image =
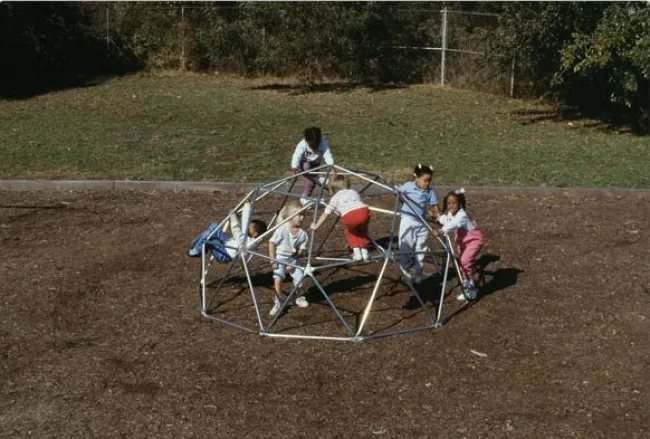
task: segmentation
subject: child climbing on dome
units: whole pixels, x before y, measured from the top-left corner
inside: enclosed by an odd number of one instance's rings
[[[323,213],[316,223],[312,223],[310,228],[316,230],[321,226],[332,212],[341,216],[342,222],[345,227],[344,233],[349,246],[353,252],[353,261],[369,260],[370,257],[368,249],[369,244],[368,233],[368,226],[370,219],[370,211],[368,207],[362,200],[358,192],[350,188],[350,180],[345,176],[341,175],[337,175],[329,185],[331,193],[334,194],[325,208]]]
[[[466,210],[466,202],[465,191],[462,187],[461,189],[449,192],[445,197],[443,203],[443,214],[437,217],[438,222],[442,225],[442,228],[433,232],[435,236],[449,235],[453,234],[453,238],[458,248],[460,267],[464,280],[462,285],[466,293],[467,297],[461,292],[455,297],[460,301],[477,299],[477,291],[474,283],[475,265],[476,257],[484,243],[483,236],[476,223],[471,219]]]
[[[304,276],[304,272],[297,259],[306,253],[308,238],[307,232],[301,226],[305,217],[302,206],[296,202],[289,202],[281,211],[279,217],[280,222],[288,220],[276,229],[269,241],[269,256],[272,260],[273,275],[275,291],[274,305],[269,314],[274,317],[282,307],[285,299],[282,290],[282,283],[285,279],[287,272],[291,273],[294,286],[297,290],[293,304],[301,308],[308,307],[309,303],[305,297],[301,295],[301,285]]]

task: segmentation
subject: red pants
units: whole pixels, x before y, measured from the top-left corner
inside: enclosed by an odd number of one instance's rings
[[[368,248],[369,243],[368,236],[368,224],[370,220],[370,211],[366,206],[349,212],[342,216],[342,222],[345,227],[345,235],[350,248]]]

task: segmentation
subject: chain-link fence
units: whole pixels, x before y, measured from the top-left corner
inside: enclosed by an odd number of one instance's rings
[[[146,61],[148,67],[155,69],[189,69],[193,70],[214,69],[238,73],[273,74],[292,74],[288,59],[272,59],[283,58],[277,42],[285,36],[279,34],[278,27],[248,24],[243,18],[251,16],[244,6],[208,5],[151,7],[130,3],[108,2],[102,11],[95,8],[95,22],[103,27],[108,57],[121,57],[131,54]],[[490,52],[490,42],[496,33],[499,18],[496,14],[449,10],[448,9],[397,9],[397,20],[402,23],[416,23],[417,36],[375,45],[371,51],[384,59],[385,64],[396,66],[403,64],[409,71],[409,78],[417,77],[424,82],[513,96],[517,91],[516,65],[514,61],[507,67],[499,66]],[[356,36],[366,44],[373,40],[362,34]]]

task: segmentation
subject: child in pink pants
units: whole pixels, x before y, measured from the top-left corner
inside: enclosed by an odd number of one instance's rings
[[[459,254],[461,274],[464,278],[463,284],[467,297],[471,300],[476,299],[477,293],[473,278],[474,278],[476,257],[484,243],[483,236],[477,225],[469,216],[466,211],[466,200],[464,195],[465,191],[461,188],[460,190],[452,191],[445,196],[443,203],[443,209],[444,213],[437,218],[438,222],[443,226],[440,230],[434,232],[434,236],[448,235],[454,232],[454,240],[457,245]],[[455,297],[459,300],[466,300],[465,296],[462,292]]]

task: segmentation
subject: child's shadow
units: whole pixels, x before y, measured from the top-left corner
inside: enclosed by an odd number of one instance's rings
[[[478,292],[478,299],[485,297],[507,288],[516,284],[518,275],[524,271],[516,267],[500,268],[491,271],[485,268],[492,263],[500,260],[500,256],[491,254],[484,254],[476,261],[476,269],[479,274],[480,280]]]
[[[501,268],[493,270],[486,269],[489,265],[500,260],[500,256],[492,254],[484,254],[477,260],[475,265],[479,278],[477,299],[493,294],[516,284],[518,275],[524,270],[515,267]],[[433,275],[422,282],[416,289],[425,302],[434,303],[438,303],[443,281],[443,275]],[[447,277],[447,282],[456,285],[457,274],[454,270],[450,270]]]

